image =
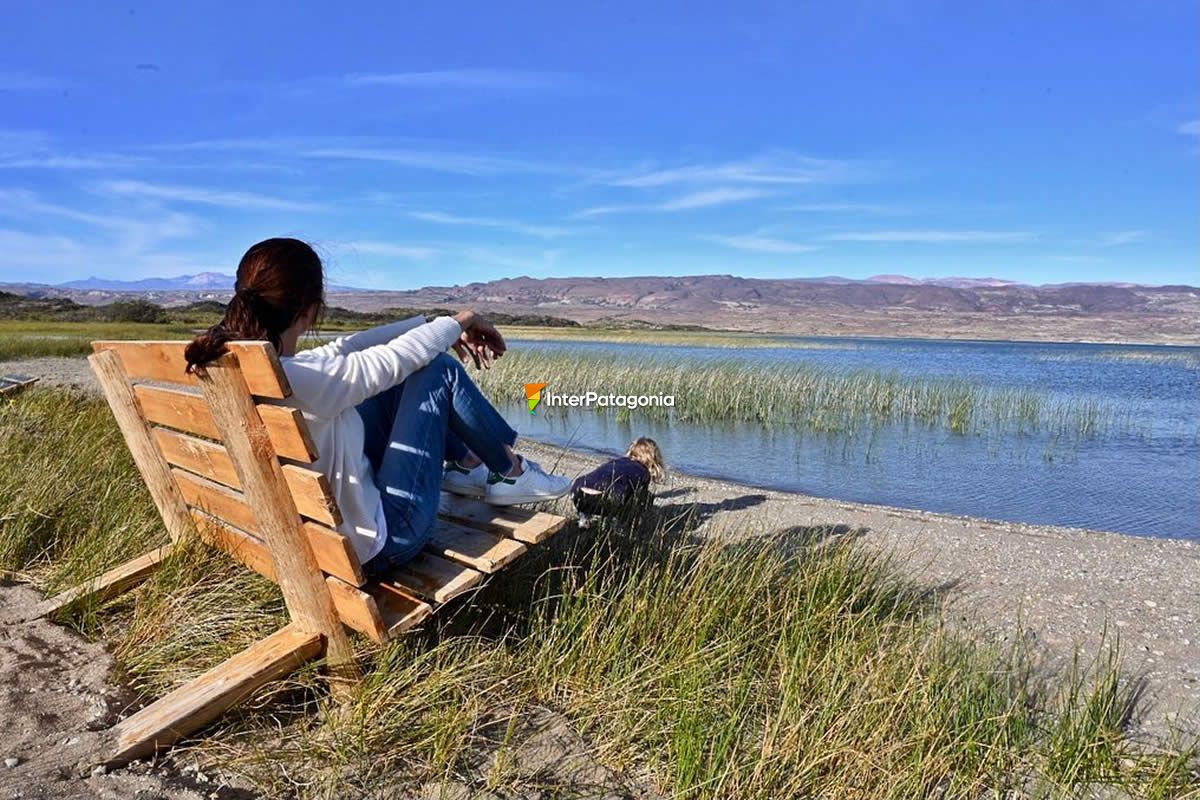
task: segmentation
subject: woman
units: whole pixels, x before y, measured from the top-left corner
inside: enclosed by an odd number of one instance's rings
[[[432,535],[444,479],[448,487],[500,506],[560,498],[570,489],[568,480],[545,473],[539,465],[513,452],[517,434],[472,383],[463,366],[445,352],[450,349],[484,367],[505,352],[505,342],[494,326],[470,310],[428,321],[419,317],[376,327],[298,354],[299,337],[315,325],[324,307],[322,261],[306,242],[276,237],[251,246],[238,265],[235,293],[221,322],[196,338],[184,351],[190,371],[219,357],[232,340],[269,340],[275,347],[294,393],[289,401],[304,413],[320,456],[313,466],[327,476],[344,520],[339,530],[349,538],[359,558],[370,572],[383,572],[416,557]]]

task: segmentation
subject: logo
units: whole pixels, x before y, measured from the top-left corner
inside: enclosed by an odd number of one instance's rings
[[[598,407],[604,409],[612,408],[631,409],[650,407],[675,407],[675,395],[658,394],[654,395],[645,395],[606,393],[591,391],[575,394],[566,394],[546,389],[549,383],[525,383],[525,395],[530,415],[536,415],[538,408],[585,408]]]
[[[541,402],[541,391],[549,384],[545,383],[527,383],[525,386],[525,393],[527,401],[528,410],[531,415],[536,415],[536,409]]]

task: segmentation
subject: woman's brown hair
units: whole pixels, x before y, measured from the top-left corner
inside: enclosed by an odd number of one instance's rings
[[[185,350],[188,373],[226,353],[226,343],[238,340],[267,340],[279,351],[283,333],[304,313],[316,305],[319,314],[324,304],[324,273],[321,259],[308,243],[292,238],[271,238],[251,246],[243,256],[237,270],[234,295],[227,306],[222,321],[191,341]]]

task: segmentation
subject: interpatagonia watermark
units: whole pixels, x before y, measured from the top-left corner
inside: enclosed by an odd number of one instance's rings
[[[608,408],[612,407],[630,409],[653,407],[675,407],[675,396],[670,394],[638,394],[606,393],[591,391],[580,393],[560,393],[548,389],[549,383],[527,383],[524,387],[529,414],[536,415],[538,407],[588,408],[593,407]]]

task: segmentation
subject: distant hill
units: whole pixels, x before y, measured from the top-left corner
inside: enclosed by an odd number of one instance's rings
[[[521,317],[542,316],[566,319],[585,324],[617,326],[693,326],[817,335],[857,335],[1200,343],[1200,289],[1189,286],[1145,286],[1129,284],[1069,284],[1033,286],[995,278],[916,279],[898,275],[882,275],[866,280],[838,278],[757,279],[723,275],[675,277],[653,276],[617,277],[517,278],[403,291],[371,291],[331,286],[338,306],[371,313],[390,308],[475,308]],[[118,281],[90,280],[57,287],[31,284],[0,285],[0,289],[36,297],[64,297],[89,305],[100,305],[135,296],[169,307],[207,300],[226,301],[232,290],[232,277],[213,272],[177,278]]]
[[[235,276],[216,272],[204,272],[196,274],[162,278],[154,277],[128,281],[94,276],[84,279],[57,284],[53,288],[70,290],[143,293],[148,292],[196,291],[232,292],[235,282]],[[329,292],[362,291],[354,288],[332,284],[326,287]]]

